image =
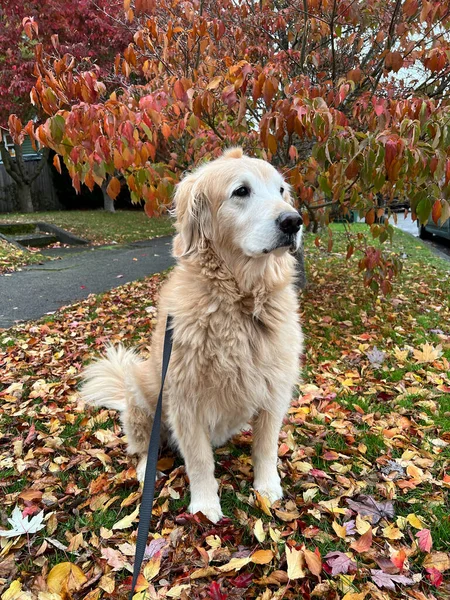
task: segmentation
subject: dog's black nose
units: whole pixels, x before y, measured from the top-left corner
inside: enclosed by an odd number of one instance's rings
[[[303,222],[301,217],[298,212],[284,212],[279,215],[277,220],[279,228],[284,233],[291,235],[296,234],[299,230]]]

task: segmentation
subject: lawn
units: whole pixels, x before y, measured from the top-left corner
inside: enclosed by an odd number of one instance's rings
[[[251,490],[250,434],[244,433],[216,453],[217,474],[226,520],[214,527],[203,519],[185,514],[188,503],[187,480],[180,458],[164,453],[159,465],[166,477],[159,479],[147,560],[140,582],[141,598],[221,599],[269,599],[385,600],[401,598],[428,600],[449,598],[450,590],[450,311],[450,282],[448,264],[434,256],[420,241],[396,231],[394,251],[406,254],[404,270],[390,297],[375,299],[362,285],[353,256],[347,264],[342,229],[334,225],[335,246],[332,253],[314,245],[312,235],[306,243],[309,286],[300,299],[306,342],[303,377],[281,434],[279,452],[285,499],[271,507]],[[134,552],[137,509],[141,500],[132,459],[128,458],[117,414],[109,410],[87,411],[77,394],[77,376],[82,366],[110,342],[132,344],[147,354],[155,317],[161,274],[93,297],[37,322],[19,325],[0,334],[0,368],[2,372],[0,419],[0,482],[3,491],[0,524],[5,528],[15,506],[29,516],[44,514],[43,528],[36,533],[3,539],[0,555],[0,593],[4,599],[59,600],[72,597],[81,599],[126,598]]]
[[[27,251],[26,249],[22,250],[4,240],[5,239],[0,238],[0,274],[7,273],[19,269],[23,266],[35,263],[40,263],[47,259],[38,252]]]
[[[142,211],[118,211],[114,213],[109,213],[99,210],[90,211],[62,211],[42,212],[31,214],[11,214],[1,215],[0,222],[17,222],[43,221],[53,224],[69,231],[80,237],[88,240],[93,244],[125,243],[167,235],[173,233],[172,221],[168,217],[156,218],[150,218]]]

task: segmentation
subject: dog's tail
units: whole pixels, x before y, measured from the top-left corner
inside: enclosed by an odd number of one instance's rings
[[[137,371],[144,361],[134,350],[127,349],[120,345],[115,348],[110,346],[107,350],[106,356],[96,360],[86,367],[82,375],[81,397],[89,404],[96,406],[101,406],[122,412],[126,410],[129,405],[130,401],[134,404],[145,406],[144,392],[140,384],[140,378],[136,377]]]

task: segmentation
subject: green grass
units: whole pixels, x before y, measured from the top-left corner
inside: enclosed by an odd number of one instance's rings
[[[56,211],[35,213],[31,215],[16,213],[2,215],[1,222],[7,223],[22,222],[28,222],[38,220],[53,224],[69,231],[82,238],[86,239],[94,244],[125,243],[162,236],[173,233],[173,227],[172,222],[168,217],[150,218],[142,211],[118,211],[114,213],[108,213],[101,210],[93,210],[89,211]]]

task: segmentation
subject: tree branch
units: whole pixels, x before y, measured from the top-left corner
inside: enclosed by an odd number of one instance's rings
[[[42,171],[45,166],[47,162],[50,150],[47,146],[43,150],[41,159],[36,170],[35,171],[30,177],[29,175],[29,180],[30,184],[36,179]]]
[[[5,143],[4,138],[0,139],[0,154],[6,171],[11,178],[18,184],[22,181],[16,165],[13,161]]]

